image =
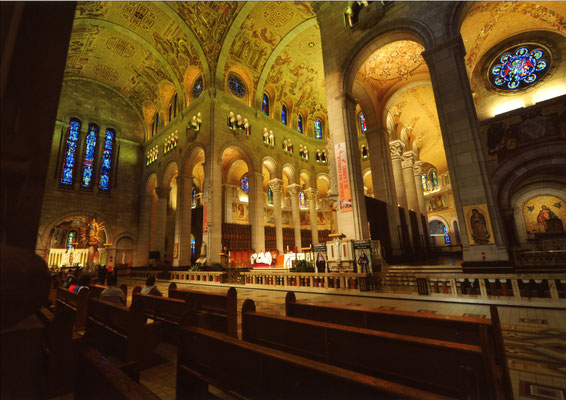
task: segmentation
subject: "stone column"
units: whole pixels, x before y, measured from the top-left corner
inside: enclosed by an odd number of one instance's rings
[[[423,162],[419,160],[420,161],[415,161],[413,168],[415,184],[417,194],[418,202],[418,209],[422,215],[426,216],[427,212],[425,202],[423,189],[422,184],[422,166]]]
[[[390,147],[390,152],[391,156],[396,195],[398,203],[402,207],[407,208],[407,199],[403,177],[401,159],[405,145],[401,140],[396,140],[389,143]]]
[[[417,193],[415,185],[414,174],[414,164],[416,157],[416,153],[409,151],[402,154],[402,163],[403,182],[404,182],[408,208],[418,213],[419,209]]]
[[[318,190],[314,188],[310,188],[305,190],[305,194],[308,201],[310,220],[312,240],[312,244],[318,244],[318,237],[317,214],[317,208]]]
[[[148,264],[150,245],[151,219],[152,215],[152,206],[153,196],[146,193],[142,196],[141,205],[141,211],[137,241],[136,246],[136,252],[134,266],[143,266]]]
[[[177,258],[173,258],[173,266],[186,266],[191,264],[191,228],[192,206],[192,185],[193,177],[179,175],[177,178],[177,205],[175,227],[175,242],[177,245]]]
[[[281,179],[271,179],[268,184],[273,194],[274,216],[276,232],[276,245],[278,250],[282,253],[284,252],[283,237],[283,232],[281,212],[281,194],[283,189],[283,185],[284,181]]]
[[[292,206],[292,216],[294,231],[295,241],[295,245],[300,252],[301,246],[302,248],[301,241],[300,216],[299,201],[299,194],[301,190],[301,186],[298,184],[292,184],[287,186],[287,188],[290,194]]]
[[[464,228],[460,233],[463,246],[463,262],[482,261],[482,252],[488,261],[507,261],[509,257],[505,244],[505,240],[499,213],[490,187],[484,148],[482,143],[479,122],[477,117],[469,79],[465,64],[465,49],[461,36],[459,35],[422,53],[429,68],[448,166],[459,221],[465,221],[467,217],[462,207],[486,204],[489,214],[483,217],[490,218],[493,230],[490,237],[494,244],[476,244]]]
[[[203,163],[205,174],[203,192],[203,242],[206,246],[207,263],[220,262],[220,253],[222,249],[222,222],[223,210],[222,197],[222,166],[220,160],[214,160]],[[223,211],[231,213],[231,208]],[[206,217],[206,227],[204,223]]]
[[[249,215],[252,234],[252,248],[259,252],[263,252],[265,249],[265,221],[264,198],[265,198],[263,190],[263,175],[260,173],[252,173],[248,173],[249,191]]]
[[[160,251],[160,261],[164,261],[165,241],[167,209],[167,203],[171,187],[158,186],[154,188],[158,197],[157,212],[157,217],[155,233],[155,243],[153,251]]]

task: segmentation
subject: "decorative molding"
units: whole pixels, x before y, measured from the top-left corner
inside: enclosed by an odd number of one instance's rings
[[[287,191],[288,189],[289,193],[295,196],[298,196],[301,191],[301,185],[297,184],[292,184],[287,186]]]
[[[171,187],[157,186],[155,188],[156,195],[157,195],[159,199],[168,198],[169,194],[171,190]]]
[[[396,140],[389,143],[391,156],[392,160],[396,159],[400,159],[403,153],[403,151],[405,147],[404,143],[400,140]]]
[[[272,191],[274,193],[278,192],[279,193],[283,191],[283,187],[284,181],[281,179],[276,178],[269,181],[268,180],[268,185],[269,187]]]

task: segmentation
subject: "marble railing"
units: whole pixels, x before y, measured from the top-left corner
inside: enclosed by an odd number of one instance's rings
[[[351,273],[293,273],[284,271],[282,272],[247,272],[243,273],[245,284],[250,286],[273,287],[300,287],[321,288],[347,290],[366,290],[369,280],[367,274]]]
[[[222,271],[170,271],[170,280],[173,281],[187,282],[204,283],[215,284],[222,283],[226,282],[227,273]]]

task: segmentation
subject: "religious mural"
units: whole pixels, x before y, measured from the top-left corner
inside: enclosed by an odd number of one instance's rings
[[[249,208],[248,204],[238,203],[233,203],[232,208],[232,221],[235,222],[244,223],[248,223],[249,221]]]
[[[289,226],[291,225],[291,221],[290,212],[288,211],[283,211],[281,212],[282,220],[282,225],[285,226]]]
[[[267,208],[266,210],[265,208],[265,223],[268,224],[275,224],[274,211],[275,210],[271,208]]]
[[[547,195],[541,195],[532,198],[525,203],[522,210],[526,229],[528,234],[553,233],[560,233],[564,232],[564,223],[566,220],[566,202],[558,197]]]
[[[310,226],[310,212],[308,211],[301,211],[300,214],[300,222],[301,226]]]
[[[465,206],[464,205],[463,210],[465,218],[468,235],[469,245],[482,245],[493,244],[495,243],[494,236],[490,219],[488,209],[486,204],[479,204],[481,205]]]
[[[561,101],[554,102],[543,107],[532,106],[527,113],[522,110],[509,117],[484,124],[481,127],[487,154],[489,159],[501,162],[511,156],[518,151],[528,148],[531,145],[551,137],[566,137],[566,104],[563,96]]]
[[[448,199],[446,194],[436,194],[432,196],[425,198],[425,203],[427,212],[430,213],[447,209],[449,205]]]

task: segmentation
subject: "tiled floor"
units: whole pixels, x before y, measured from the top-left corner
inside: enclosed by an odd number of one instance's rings
[[[513,388],[516,400],[566,399],[566,312],[562,310],[529,307],[499,306],[498,309],[502,326]],[[462,316],[489,317],[489,307],[485,305],[377,298],[309,293],[296,293],[297,299],[320,303],[330,303],[342,305],[362,305],[377,308]],[[162,363],[142,373],[141,382],[162,399],[175,399],[176,350],[174,346],[163,344],[158,349],[158,354],[164,358]],[[238,310],[245,299],[254,299],[258,311],[284,315],[285,292],[256,289],[238,288]],[[196,285],[182,285],[183,287],[200,290],[225,292],[227,287]],[[137,285],[143,286],[141,281],[126,281],[130,294],[132,288]],[[157,287],[166,295],[168,283],[160,282]]]

